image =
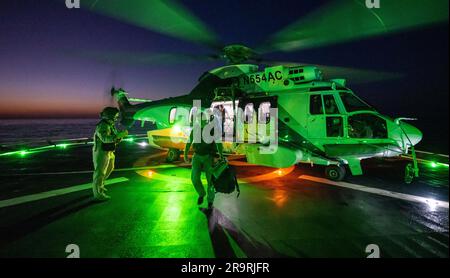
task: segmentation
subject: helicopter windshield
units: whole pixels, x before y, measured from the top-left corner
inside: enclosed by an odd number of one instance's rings
[[[363,111],[367,111],[367,110],[371,111],[375,111],[375,109],[350,92],[340,92],[340,96],[343,103],[347,112]]]

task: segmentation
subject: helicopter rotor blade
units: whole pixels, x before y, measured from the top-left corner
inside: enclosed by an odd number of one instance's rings
[[[375,82],[395,80],[404,77],[404,74],[400,73],[389,72],[385,72],[377,70],[366,69],[362,69],[347,67],[336,66],[322,65],[307,63],[292,62],[282,61],[273,61],[265,60],[264,63],[270,65],[282,65],[291,67],[296,66],[307,66],[309,65],[316,66],[322,71],[324,79],[326,80],[344,78],[342,79],[350,80],[352,84],[362,84]]]
[[[103,99],[103,103],[107,106],[115,106],[115,102],[113,97],[111,95],[111,88],[114,87],[118,88],[119,84],[118,83],[119,74],[117,70],[117,69],[114,68],[107,74],[105,83],[104,84],[102,94]]]
[[[365,0],[337,0],[320,8],[286,27],[269,38],[266,45],[256,50],[265,53],[279,51],[287,52],[310,48],[321,47],[344,42],[376,36],[448,21],[448,14],[449,4],[448,0],[408,0],[380,1],[380,8],[368,8]]]
[[[405,75],[401,73],[391,72],[385,72],[376,70],[366,69],[362,69],[346,67],[331,66],[321,65],[317,65],[323,72],[325,79],[344,78],[348,80],[353,84],[361,84],[379,82],[389,81],[396,80],[403,78]]]
[[[128,66],[151,65],[183,64],[201,61],[210,62],[218,60],[222,58],[220,55],[213,54],[207,55],[182,54],[180,53],[161,53],[139,52],[127,52],[123,51],[121,52],[103,51],[81,50],[75,50],[73,51],[65,51],[71,54],[70,55],[114,66]]]
[[[175,0],[129,0],[125,1],[121,0],[83,0],[81,5],[90,10],[142,28],[180,39],[200,44],[216,49],[220,48],[217,37],[204,23],[183,6]]]

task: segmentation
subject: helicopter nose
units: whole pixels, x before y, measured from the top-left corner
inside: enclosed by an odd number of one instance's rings
[[[412,125],[405,123],[403,123],[402,126],[403,129],[408,138],[405,138],[408,143],[410,141],[411,142],[413,146],[414,145],[418,144],[422,139],[423,135],[421,131],[417,128]],[[409,137],[409,141],[408,140]]]

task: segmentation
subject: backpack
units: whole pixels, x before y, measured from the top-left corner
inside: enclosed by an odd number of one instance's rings
[[[216,192],[219,193],[224,193],[228,194],[233,193],[236,189],[238,198],[240,194],[240,191],[236,176],[236,173],[234,168],[228,164],[226,160],[224,160],[219,162],[213,167],[213,171],[211,179]]]

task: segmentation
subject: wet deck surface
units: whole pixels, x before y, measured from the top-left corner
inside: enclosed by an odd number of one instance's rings
[[[0,257],[67,257],[65,250],[68,244],[78,244],[81,257],[292,257],[367,257],[366,248],[370,243],[378,245],[382,257],[448,257],[449,231],[449,208],[333,185],[322,179],[322,168],[303,165],[281,170],[247,165],[234,160],[241,186],[241,196],[217,194],[214,211],[210,212],[196,205],[197,197],[189,178],[190,172],[189,165],[164,163],[164,152],[146,147],[123,144],[117,154],[116,168],[123,170],[113,172],[108,190],[113,199],[103,203],[92,202],[89,184],[91,180],[90,147],[80,147],[12,157],[3,157],[0,161]],[[361,177],[348,177],[347,184],[396,192],[448,202],[448,167],[421,167],[422,177],[410,185],[404,185],[396,168],[374,168],[365,166],[366,175]],[[74,192],[33,201],[16,198],[58,189],[69,189],[79,186]],[[149,167],[148,169],[134,170],[130,167]],[[19,200],[19,204],[7,205],[12,200]]]

